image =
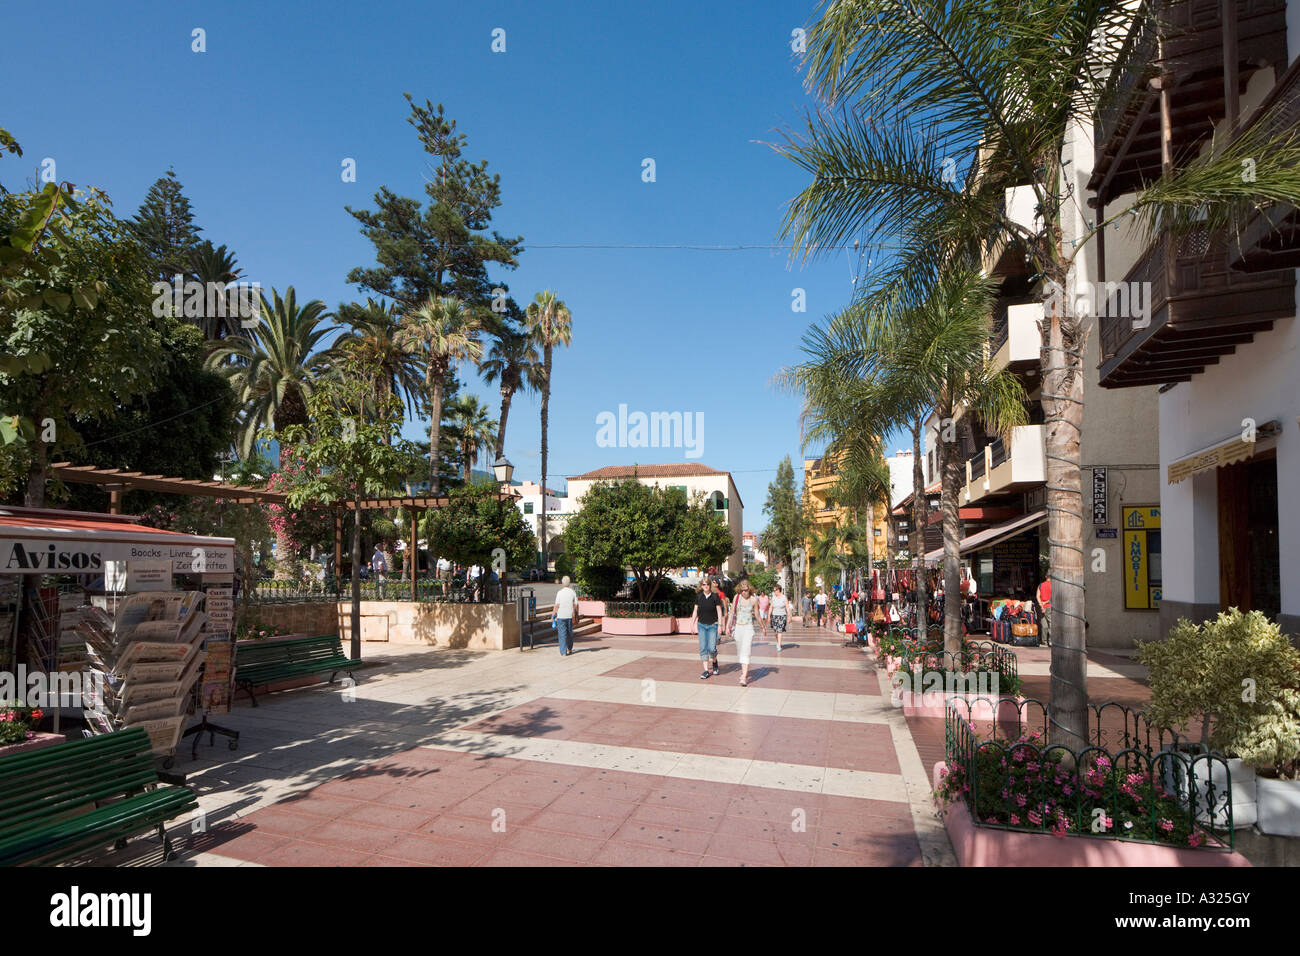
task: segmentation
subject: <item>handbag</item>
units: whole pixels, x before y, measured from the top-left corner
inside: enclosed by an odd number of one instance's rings
[[[1036,624],[1026,621],[1016,621],[1012,623],[1012,634],[1016,637],[1036,637],[1038,634],[1038,628]]]

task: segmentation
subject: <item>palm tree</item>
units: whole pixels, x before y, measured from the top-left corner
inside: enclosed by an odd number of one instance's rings
[[[218,342],[208,356],[206,365],[225,374],[242,406],[238,445],[241,460],[253,457],[259,432],[267,427],[279,432],[292,425],[308,425],[307,402],[321,376],[328,375],[333,355],[330,349],[317,350],[322,339],[337,328],[325,321],[330,317],[322,300],[312,300],[299,309],[292,285],[283,298],[273,289],[273,304],[262,294],[259,322],[246,336],[236,335]],[[286,532],[277,534],[277,575],[284,577],[293,574],[294,544]],[[282,463],[287,459],[291,449],[280,448]]]
[[[334,341],[334,350],[354,356],[357,366],[367,370],[381,399],[386,400],[395,395],[401,398],[408,414],[413,417],[421,413],[423,406],[423,384],[418,357],[409,347],[398,342],[401,326],[396,307],[368,297],[365,304],[351,303],[339,306],[338,317],[351,328]]]
[[[425,360],[424,387],[427,395],[430,418],[430,494],[436,497],[439,491],[439,466],[444,379],[447,372],[459,361],[479,362],[483,348],[477,337],[481,327],[479,320],[471,314],[462,301],[456,298],[431,296],[426,302],[406,316],[396,338],[398,346],[418,351]]]
[[[234,296],[225,292],[225,286],[239,281],[244,272],[238,265],[234,255],[224,244],[216,248],[210,240],[204,240],[196,246],[191,257],[191,270],[186,278],[201,284],[205,291],[203,315],[189,318],[200,328],[206,340],[211,342],[240,334],[241,320],[237,313]],[[225,315],[208,314],[206,289],[212,284],[220,288],[226,301]]]
[[[332,317],[321,300],[313,300],[298,308],[294,287],[290,286],[283,297],[273,288],[271,303],[263,293],[258,325],[247,331],[249,335],[230,337],[217,344],[209,355],[206,365],[225,374],[242,406],[238,444],[240,458],[252,456],[259,431],[264,428],[281,431],[290,425],[308,423],[306,400],[313,392],[318,377],[327,371],[334,356],[331,349],[318,349],[322,339],[338,328],[326,321]]]
[[[537,354],[535,341],[527,335],[505,330],[495,340],[487,358],[480,364],[480,371],[485,381],[490,384],[500,382],[501,406],[496,438],[495,456],[499,458],[504,452],[507,421],[514,394],[519,391],[531,391],[540,390],[544,381],[544,369]]]
[[[462,395],[448,407],[448,416],[451,420],[452,426],[459,435],[464,473],[464,480],[467,485],[472,482],[472,465],[476,463],[483,448],[497,442],[497,425],[491,418],[487,409],[475,395]]]
[[[953,267],[933,279],[929,297],[900,317],[864,298],[832,318],[825,331],[815,326],[804,342],[810,361],[786,373],[786,381],[802,390],[813,421],[809,436],[820,437],[837,428],[836,440],[869,456],[876,454],[875,437],[891,427],[915,423],[921,409],[931,409],[941,425],[937,446],[940,474],[944,549],[945,649],[954,654],[960,651],[960,527],[957,496],[964,481],[955,438],[956,418],[966,410],[977,415],[996,432],[1004,436],[1025,420],[1025,391],[1016,376],[992,366],[984,348],[990,331],[992,305],[989,281],[973,270]],[[924,522],[924,493],[922,488],[913,507]],[[924,547],[917,547],[913,556],[924,560]],[[923,542],[923,524],[915,529]]]
[[[887,516],[891,498],[890,473],[882,453],[882,446],[879,442],[856,443],[841,450],[833,449],[839,463],[839,476],[832,490],[836,499],[849,505],[856,513],[865,512],[868,516],[868,525],[874,524],[875,508],[883,507]],[[887,566],[892,569],[892,558],[886,546]]]
[[[550,289],[536,294],[534,301],[526,308],[525,319],[530,336],[541,347],[543,355],[543,375],[541,389],[541,485],[544,497],[546,493],[548,454],[548,425],[549,403],[552,379],[552,356],[555,345],[568,346],[571,342],[572,319],[567,307]],[[540,548],[543,573],[547,567],[547,531],[546,510],[543,506],[540,517]]]
[[[1180,235],[1207,228],[1239,234],[1248,213],[1264,203],[1300,204],[1300,146],[1279,113],[1223,147],[1217,145],[1179,168],[1169,161],[1119,214],[1082,216],[1080,228],[1066,218],[1081,201],[1065,173],[1067,132],[1078,127],[1091,129],[1106,87],[1099,79],[1124,70],[1121,49],[1126,36],[1158,15],[1160,5],[1143,5],[1135,14],[1127,0],[953,0],[939,9],[905,0],[831,0],[808,35],[809,83],[830,109],[818,111],[799,134],[790,134],[778,150],[810,173],[813,181],[792,201],[784,229],[800,254],[817,254],[864,236],[869,244],[906,235],[889,295],[914,305],[950,248],[1008,237],[1023,247],[1029,274],[1040,276],[1043,301],[1042,389],[1047,437],[1047,494],[1053,604],[1050,740],[1079,749],[1087,740],[1083,571],[1083,519],[1079,450],[1082,431],[1085,327],[1072,302],[1062,293],[1078,256],[1099,233],[1129,214],[1150,237],[1166,229]],[[1007,188],[1030,186],[1040,219],[1032,227],[1015,222],[1004,205]]]

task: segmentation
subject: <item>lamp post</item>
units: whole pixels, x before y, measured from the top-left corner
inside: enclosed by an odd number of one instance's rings
[[[499,484],[504,484],[508,485],[511,480],[513,473],[513,465],[503,454],[498,456],[493,466],[494,475],[496,480]]]

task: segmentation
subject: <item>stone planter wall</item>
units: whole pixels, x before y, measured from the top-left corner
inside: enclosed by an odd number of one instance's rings
[[[309,636],[316,636],[339,633],[338,606],[331,600],[303,602],[288,604],[258,604],[251,607],[263,627],[276,627],[282,631]]]
[[[602,632],[609,635],[630,636],[668,635],[674,633],[674,618],[669,617],[643,618],[615,618],[605,617],[602,622]]]
[[[22,742],[0,746],[0,758],[14,754],[59,744],[66,742],[66,737],[62,734],[36,732],[28,739]]]
[[[692,625],[692,620],[689,616],[684,618],[674,618],[674,628],[676,633],[683,634],[698,635],[698,631],[696,627]]]
[[[451,602],[401,602],[361,601],[362,640],[443,647],[500,650],[519,647],[519,628],[514,605],[490,604],[466,604]],[[340,635],[346,648],[351,639],[351,601],[338,604]]]
[[[1275,836],[1300,837],[1300,781],[1257,777],[1256,781],[1257,803],[1257,826],[1261,832]]]

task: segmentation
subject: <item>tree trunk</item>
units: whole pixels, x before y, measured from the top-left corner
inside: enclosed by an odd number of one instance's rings
[[[39,436],[31,444],[32,452],[24,503],[27,508],[44,508],[48,463],[48,446]],[[45,416],[44,412],[39,412],[35,419],[38,429]]]
[[[464,481],[467,486],[472,483],[472,448],[467,444],[462,444],[463,466],[463,473]]]
[[[502,397],[495,456],[498,459],[502,457],[504,450],[507,420],[512,400],[513,390],[503,387],[500,392]]]
[[[960,525],[958,509],[958,490],[961,484],[958,469],[961,463],[955,442],[944,441],[941,434],[937,447],[941,484],[941,508],[943,543],[944,635],[944,651],[955,656],[960,652],[962,644],[960,628]],[[941,421],[951,417],[952,411],[949,406],[942,413]]]
[[[430,388],[431,423],[430,428],[431,445],[430,456],[430,495],[435,498],[439,492],[441,422],[443,395],[443,379],[441,374],[435,376],[430,373],[426,376],[427,382],[431,377]]]
[[[361,553],[361,510],[359,506],[359,490],[354,500],[354,515],[352,547],[351,588],[351,614],[350,623],[351,629],[350,656],[355,660],[360,659],[361,653],[360,571]]]
[[[1054,297],[1049,297],[1044,333],[1042,402],[1045,411],[1051,596],[1051,678],[1049,708],[1049,742],[1077,749],[1086,746],[1088,725],[1087,667],[1083,580],[1083,514],[1079,465],[1083,402],[1082,360],[1084,337],[1077,318]],[[1050,276],[1061,290],[1065,288],[1065,275]]]
[[[540,535],[541,572],[544,576],[548,568],[547,551],[547,510],[546,503],[548,444],[547,438],[552,358],[552,346],[548,343],[544,348],[545,381],[542,389],[541,412],[541,495],[542,499],[541,514],[539,523]]]
[[[923,637],[928,624],[927,615],[928,603],[926,599],[925,560],[925,523],[927,508],[924,474],[922,464],[922,436],[923,422],[919,419],[912,424],[913,448],[913,483],[914,487],[912,517],[913,529],[909,539],[913,556],[913,565],[916,570],[915,586],[918,622]]]

